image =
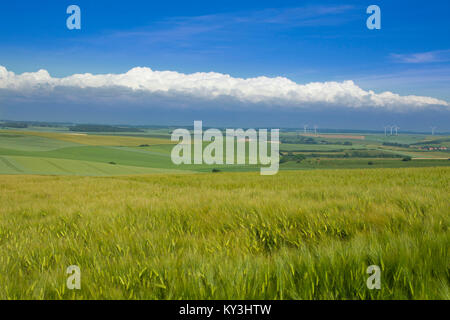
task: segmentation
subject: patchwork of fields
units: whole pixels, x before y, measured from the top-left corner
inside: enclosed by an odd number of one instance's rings
[[[168,131],[164,134],[161,130],[140,134],[133,133],[116,135],[58,132],[2,130],[0,134],[0,174],[82,175],[91,176],[125,175],[155,173],[210,172],[213,168],[222,171],[255,171],[259,170],[257,165],[182,165],[178,166],[173,164],[170,157],[174,142],[170,141]],[[283,157],[289,154],[308,157],[306,161],[282,161],[280,170],[328,169],[343,168],[374,168],[387,167],[396,168],[415,167],[448,166],[450,152],[426,152],[392,146],[386,146],[381,143],[385,138],[370,134],[364,139],[351,139],[351,144],[340,135],[326,140],[323,136],[313,136],[319,143],[312,144],[298,143],[283,143],[279,146]],[[390,141],[403,142],[407,141],[411,143],[428,139],[425,135],[410,137],[390,137]],[[295,137],[292,132],[283,133],[284,138]],[[403,162],[401,157],[411,157],[415,161]]]

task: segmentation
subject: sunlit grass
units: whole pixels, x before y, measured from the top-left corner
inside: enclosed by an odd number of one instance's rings
[[[427,168],[417,169],[330,170],[282,172],[275,176],[261,176],[257,173],[233,173],[112,177],[0,176],[0,298],[9,299],[265,299],[449,299],[449,168]],[[81,269],[81,291],[66,289],[66,267],[77,264]],[[366,268],[374,263],[382,268],[381,290],[368,290]]]

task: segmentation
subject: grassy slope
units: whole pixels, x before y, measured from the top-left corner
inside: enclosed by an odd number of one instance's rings
[[[9,131],[0,133],[0,174],[68,174],[93,175],[138,174],[156,172],[176,172],[180,170],[171,164],[168,155],[163,153],[154,153],[150,155],[132,154],[124,150],[116,149],[109,146],[116,145],[131,145],[163,143],[170,147],[170,141],[161,139],[105,136],[89,136],[65,134],[50,132],[25,132]],[[108,164],[115,161],[116,165]]]
[[[101,175],[129,174],[159,172],[163,171],[169,173],[176,172],[180,170],[186,171],[209,172],[213,167],[229,171],[252,171],[259,170],[254,166],[245,166],[241,165],[231,166],[219,165],[215,166],[203,165],[184,165],[178,166],[173,164],[170,157],[171,151],[174,146],[170,140],[151,138],[128,137],[120,136],[74,135],[49,132],[0,132],[0,174],[58,174]],[[148,147],[137,147],[141,144],[148,144]],[[69,163],[71,168],[61,169]],[[116,163],[117,167],[111,166],[110,162]],[[76,166],[75,159],[79,161],[79,167]],[[66,160],[74,160],[70,163]]]
[[[32,174],[55,175],[75,175],[98,176],[102,176],[157,173],[178,173],[189,172],[181,170],[162,168],[131,166],[105,163],[94,161],[73,160],[53,158],[35,157],[11,156],[0,156],[0,172],[4,174]]]
[[[5,149],[0,149],[0,163],[6,161],[13,162],[26,157],[30,159],[29,165],[36,159],[36,164],[32,166],[25,166],[23,170],[18,170],[13,167],[0,166],[0,173],[12,174],[23,173],[52,174],[53,171],[48,171],[48,166],[39,166],[49,159],[55,159],[54,163],[66,160],[76,160],[94,162],[101,166],[112,167],[108,162],[113,162],[121,166],[129,168],[134,167],[138,170],[147,168],[164,169],[168,172],[175,170],[202,171],[211,171],[212,167],[227,170],[243,171],[256,170],[256,166],[231,166],[219,165],[215,166],[203,165],[183,165],[177,166],[172,163],[170,156],[172,145],[159,145],[154,147],[140,148],[119,147],[97,146],[86,146],[63,148],[56,150],[36,152],[37,151],[21,151]],[[91,174],[93,173],[84,171],[84,167],[81,162],[77,172],[79,175]],[[120,174],[131,174],[136,173],[132,170],[130,171],[124,170]],[[103,175],[103,172],[99,171],[99,175]]]
[[[282,172],[275,176],[263,177],[256,173],[188,175],[158,175],[134,177],[74,177],[0,176],[0,298],[46,298],[50,299],[71,298],[172,298],[297,299],[302,298],[359,299],[428,298],[449,299],[449,217],[448,212],[449,168],[415,169],[333,170]],[[73,263],[81,267],[82,291],[67,291],[65,269]],[[366,267],[372,263],[382,267],[382,289],[371,291],[366,288]]]

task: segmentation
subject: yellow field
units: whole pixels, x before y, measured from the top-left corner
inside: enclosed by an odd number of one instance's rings
[[[79,133],[63,133],[57,132],[15,131],[10,130],[6,131],[0,131],[1,132],[16,134],[22,134],[42,137],[86,145],[97,146],[135,146],[147,144],[149,145],[164,144],[170,144],[174,143],[167,139],[140,137],[105,135],[95,135]]]

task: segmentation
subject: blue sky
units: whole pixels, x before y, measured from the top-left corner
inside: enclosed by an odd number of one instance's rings
[[[298,84],[333,81],[340,82],[351,80],[362,90],[378,93],[389,91],[404,96],[412,95],[430,97],[450,102],[450,1],[199,1],[81,1],[45,1],[0,3],[0,65],[17,74],[45,69],[53,77],[64,77],[81,73],[103,74],[108,73],[122,74],[136,67],[145,67],[160,71],[170,70],[183,74],[202,72],[213,72],[229,75],[234,78],[284,77]],[[59,115],[57,120],[74,117],[76,109],[53,113],[50,105],[62,100],[37,97],[34,102],[43,105],[42,110],[30,109],[30,101],[22,103],[8,91],[0,95],[6,102],[0,110],[0,117],[29,118]],[[448,128],[448,107],[445,111],[420,111],[406,112],[402,107],[402,115],[389,109],[371,113],[374,120],[378,114],[383,120],[383,112],[412,129],[417,127],[425,112],[432,122]],[[322,116],[324,125],[337,127],[352,124],[343,121],[332,124],[340,110],[334,104],[331,109],[302,109],[306,121]],[[67,30],[66,25],[66,9],[71,3],[81,7],[82,30]],[[381,9],[381,30],[369,30],[366,26],[366,7],[376,3]],[[128,111],[130,123],[146,115],[137,104],[128,109],[117,109],[117,120],[113,117],[107,121],[119,121]],[[170,121],[172,112],[161,106],[161,110],[147,110],[153,120]],[[79,117],[79,121],[97,121],[106,106],[98,102],[96,111]],[[224,120],[228,104],[235,103],[221,100],[209,102],[217,105],[217,116]],[[289,119],[296,110],[290,109],[285,112],[276,111],[280,125],[290,125]],[[171,104],[189,101],[196,106],[205,102],[198,103],[190,96],[186,99],[172,99]],[[271,112],[264,109],[261,124],[270,122]],[[204,116],[212,121],[215,117],[209,106]],[[357,119],[368,118],[360,107]],[[149,96],[161,105],[165,103],[163,98]],[[377,128],[381,124],[367,121],[365,125]],[[203,115],[195,112],[190,116],[183,116],[178,120]],[[189,102],[182,111],[189,114]],[[260,109],[253,101],[251,110]],[[230,122],[235,116],[229,115]]]

